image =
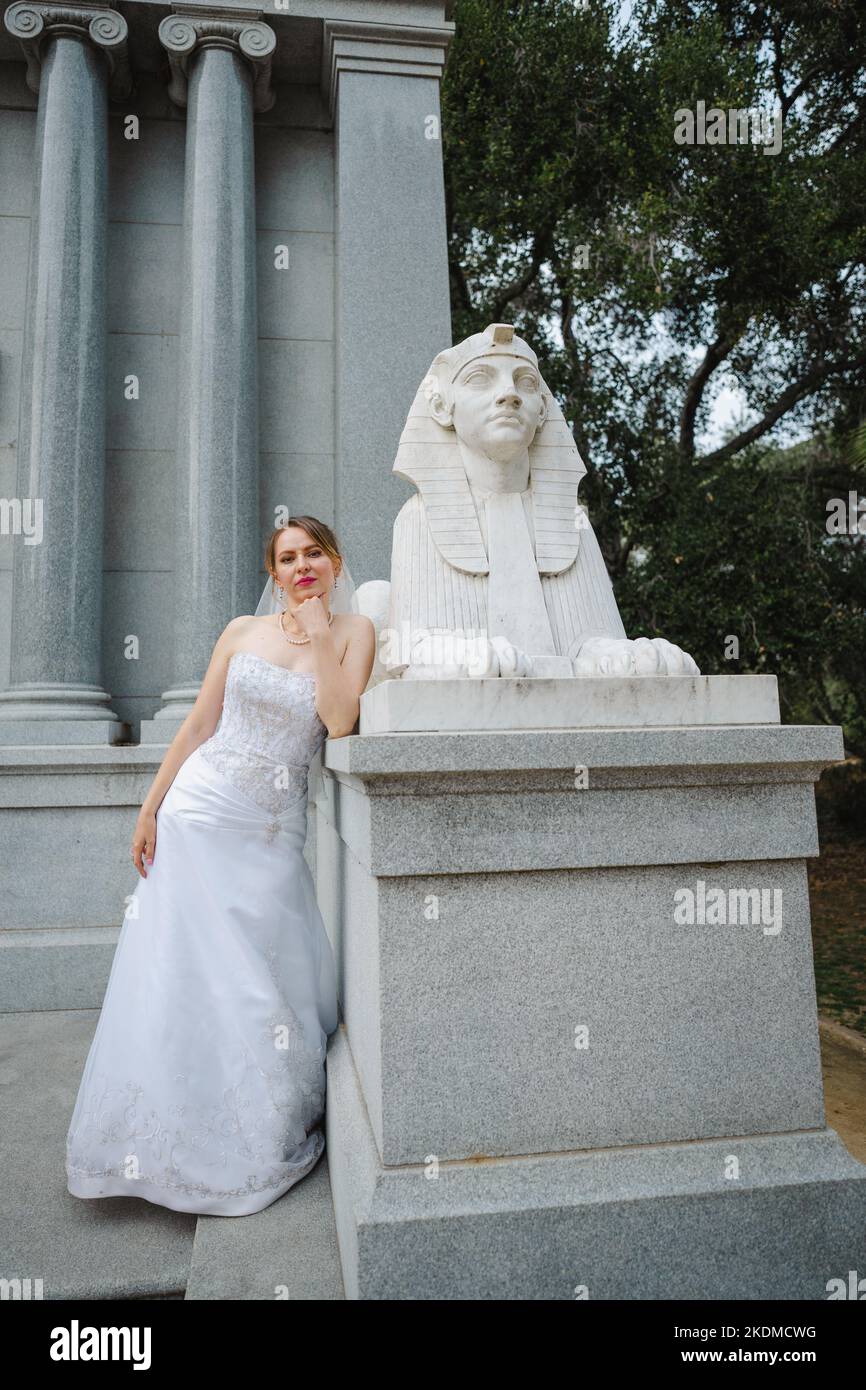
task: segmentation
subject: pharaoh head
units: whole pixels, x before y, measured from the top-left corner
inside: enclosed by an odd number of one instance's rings
[[[576,517],[578,483],[586,470],[559,405],[542,378],[535,353],[510,325],[494,324],[437,354],[418,389],[400,440],[393,471],[418,486],[434,542],[445,560],[466,573],[487,574],[488,560],[460,446],[505,464],[527,449],[535,524],[535,549],[539,573],[559,574],[575,561],[580,540]]]
[[[550,395],[541,378],[536,353],[507,325],[491,325],[484,331],[437,355],[422,386],[434,420],[444,428],[451,429],[467,447],[492,459],[507,462],[529,446],[547,417]]]

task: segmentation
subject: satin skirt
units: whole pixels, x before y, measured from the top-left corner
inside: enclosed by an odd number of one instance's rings
[[[87,1058],[67,1138],[66,1172],[69,1192],[79,1197],[135,1196],[178,1211],[231,1216],[251,1214],[271,1204],[311,1170],[323,1152],[327,1038],[338,1023],[335,965],[304,852],[308,793],[275,818],[239,791],[196,750],[183,764],[158,810],[155,858],[129,898],[97,1027]]]

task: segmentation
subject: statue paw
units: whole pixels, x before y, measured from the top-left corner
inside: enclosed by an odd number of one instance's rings
[[[678,646],[662,638],[641,638],[634,641],[647,644],[655,650],[658,669],[638,672],[640,674],[664,674],[678,676],[700,674],[699,668],[691,656]]]
[[[483,674],[502,677],[526,677],[532,675],[532,658],[500,635],[489,639],[489,670]]]
[[[403,672],[402,679],[433,679],[511,677],[529,676],[533,674],[532,658],[500,635],[489,640],[482,634],[455,631],[419,629],[413,636],[408,667]]]
[[[594,637],[583,643],[573,663],[574,676],[620,676],[637,674],[633,648],[634,644],[627,639],[617,639],[605,637]]]
[[[582,644],[573,663],[574,676],[685,675],[699,675],[699,669],[691,656],[673,643],[661,638],[616,639],[605,637],[592,637]]]

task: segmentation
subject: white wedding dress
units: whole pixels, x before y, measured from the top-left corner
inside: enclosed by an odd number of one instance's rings
[[[186,759],[158,810],[155,859],[139,880],[124,917],[98,1024],[86,1062],[67,1138],[67,1190],[77,1197],[137,1196],[178,1211],[231,1216],[251,1214],[271,1204],[311,1170],[324,1149],[325,1056],[328,1036],[338,1025],[335,961],[304,856],[309,766],[327,734],[315,708],[315,676],[276,665],[249,651],[230,658],[222,714],[216,733]]]

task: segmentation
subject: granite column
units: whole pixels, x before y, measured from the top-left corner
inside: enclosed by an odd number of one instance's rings
[[[231,618],[254,610],[257,601],[261,545],[258,490],[257,331],[253,114],[273,105],[269,65],[277,42],[273,29],[261,22],[175,15],[163,19],[158,32],[171,64],[170,98],[187,109],[184,229],[184,296],[181,330],[176,494],[175,498],[176,574],[172,688],[163,693],[163,705],[153,720],[142,723],[142,742],[167,741],[174,735],[171,727],[191,710],[218,636]]]
[[[27,1],[8,8],[4,27],[21,42],[27,61],[27,84],[38,94],[33,203],[20,402],[16,501],[22,512],[13,558],[13,598],[10,687],[0,694],[0,743],[101,743],[118,741],[128,730],[111,709],[101,679],[103,500],[105,453],[107,99],[127,95],[131,84],[126,52],[127,24],[120,14],[108,9],[63,7]]]

